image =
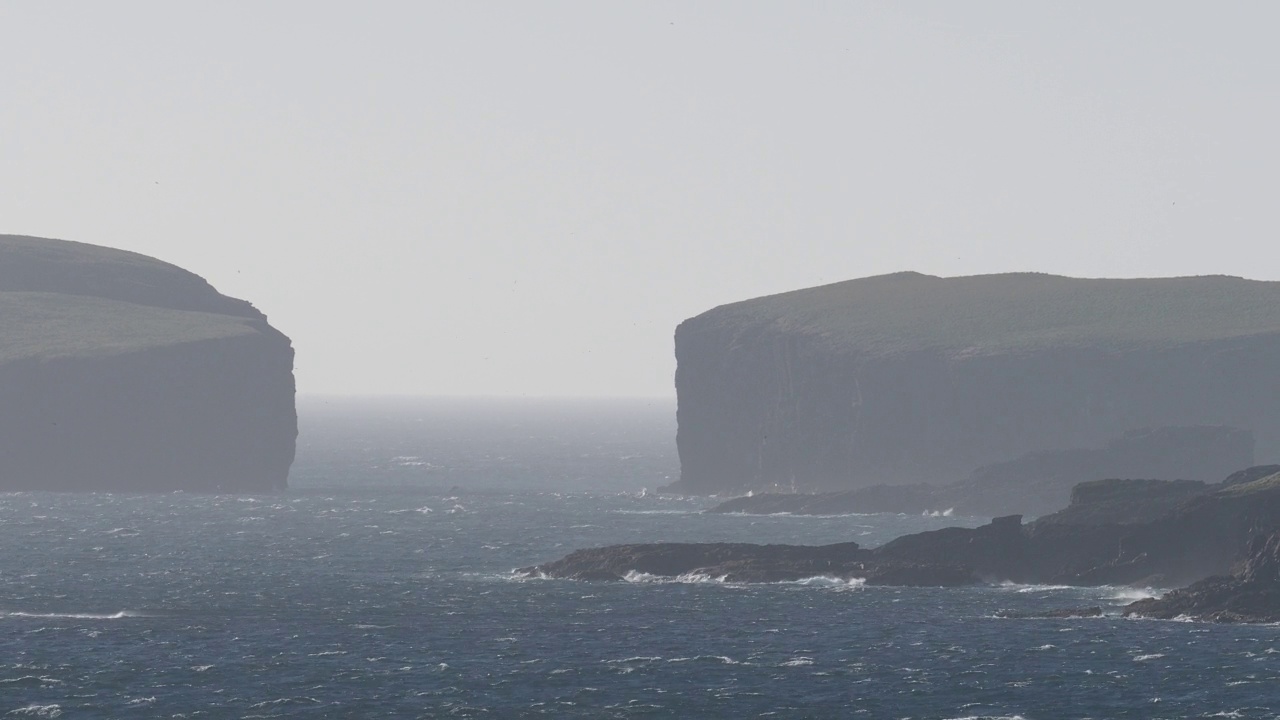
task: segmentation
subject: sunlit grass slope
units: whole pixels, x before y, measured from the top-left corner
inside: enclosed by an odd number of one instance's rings
[[[217,339],[261,332],[263,316],[246,302],[221,295],[199,276],[173,265],[135,253],[76,242],[0,234],[0,363],[29,358],[81,357],[130,353],[154,347]]]
[[[84,357],[135,352],[154,347],[258,333],[253,321],[247,318],[147,306],[94,297],[51,293],[17,292],[0,292],[0,363],[26,358]]]

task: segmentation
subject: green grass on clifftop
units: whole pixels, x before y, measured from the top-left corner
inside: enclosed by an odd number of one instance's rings
[[[257,329],[251,319],[217,314],[153,307],[88,296],[32,292],[0,292],[0,363],[27,358],[85,357],[129,353],[157,347],[257,333]]]
[[[1230,486],[1217,491],[1217,495],[1238,497],[1260,492],[1272,491],[1280,488],[1280,473],[1261,478],[1252,482],[1239,484]]]
[[[692,321],[739,328],[763,328],[820,337],[831,344],[874,355],[936,348],[960,356],[1037,350],[1055,347],[1084,347],[1123,351],[1280,333],[1280,283],[1219,276],[1143,279],[1079,279],[1035,273],[1025,273],[943,278],[909,272],[848,281],[725,305],[705,313]]]

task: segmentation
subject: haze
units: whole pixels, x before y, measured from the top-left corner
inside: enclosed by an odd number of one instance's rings
[[[907,269],[945,276],[1029,269],[1078,276],[1154,276],[1219,273],[1280,280],[1276,217],[1280,54],[1272,36],[1280,10],[1274,4],[784,3],[339,3],[10,2],[0,5],[0,161],[4,168],[0,231],[76,240],[142,252],[198,272],[225,293],[252,301],[295,341],[300,392],[354,394],[671,396],[675,324],[718,304],[833,281]]]

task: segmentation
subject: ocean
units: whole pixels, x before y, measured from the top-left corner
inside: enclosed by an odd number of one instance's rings
[[[653,490],[677,476],[673,404],[663,401],[358,400],[303,398],[299,452],[287,493],[259,496],[8,493],[0,503],[0,718],[521,718],[1280,718],[1280,628],[1122,619],[1123,604],[1161,589],[1004,586],[954,589],[869,587],[819,577],[792,583],[737,585],[702,577],[601,583],[522,578],[512,569],[554,559],[583,546],[646,541],[739,541],[819,544],[852,540],[871,546],[912,531],[984,523],[987,518],[888,514],[817,517],[706,515],[710,500],[658,496]],[[1102,605],[1103,618],[1011,619],[1002,614]]]

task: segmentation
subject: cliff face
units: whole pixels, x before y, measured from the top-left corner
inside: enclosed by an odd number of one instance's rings
[[[670,489],[693,493],[741,492],[750,489],[842,490],[880,483],[950,482],[981,468],[1037,451],[1096,446],[1134,429],[1176,425],[1228,425],[1253,432],[1262,459],[1280,458],[1280,316],[1280,283],[1213,277],[1128,280],[1086,280],[1034,274],[940,278],[902,272],[721,306],[682,323],[675,333],[681,479]],[[1181,477],[1215,482],[1221,477]]]
[[[294,452],[297,431],[291,343],[248,303],[221,295],[199,277],[179,268],[138,254],[64,241],[0,235],[0,490],[195,491],[264,491],[284,488]]]

